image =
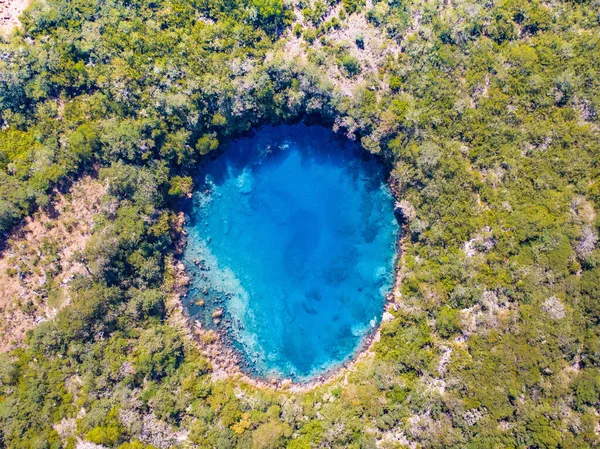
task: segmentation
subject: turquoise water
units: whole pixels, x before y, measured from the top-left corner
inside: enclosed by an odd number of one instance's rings
[[[291,378],[301,382],[336,367],[350,358],[381,318],[385,296],[391,287],[398,226],[394,218],[392,198],[385,185],[383,168],[354,144],[341,139],[325,128],[301,125],[262,128],[253,137],[236,140],[215,160],[206,162],[199,170],[187,224],[188,242],[183,259],[192,276],[192,288],[186,302],[190,313],[206,327],[221,329],[243,356],[246,371],[261,377]],[[212,313],[218,308],[224,312],[217,326]],[[205,302],[204,306],[196,305],[198,298]]]

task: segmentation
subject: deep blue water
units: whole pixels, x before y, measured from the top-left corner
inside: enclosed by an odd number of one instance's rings
[[[226,311],[218,328],[225,329],[233,344],[244,354],[253,374],[263,377],[280,377],[304,380],[333,368],[350,358],[381,318],[385,296],[391,287],[398,226],[393,215],[393,200],[385,185],[383,167],[359,149],[358,145],[341,139],[324,127],[299,125],[262,128],[253,137],[236,140],[215,160],[206,162],[199,170],[187,226],[188,244],[184,253],[184,262],[193,275],[192,287],[186,303],[191,314],[205,326],[214,327],[212,313],[218,307]],[[194,304],[199,297],[206,303],[202,308]]]

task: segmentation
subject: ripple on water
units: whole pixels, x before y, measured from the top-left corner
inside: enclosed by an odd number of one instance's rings
[[[393,212],[393,200],[385,185],[383,168],[373,158],[367,158],[357,145],[340,139],[324,128],[295,125],[263,128],[252,137],[236,141],[219,157],[200,168],[196,182],[197,189],[188,212],[188,244],[184,253],[184,262],[194,277],[186,305],[192,315],[207,327],[214,326],[212,312],[221,307],[226,314],[220,326],[226,329],[231,342],[242,352],[252,368],[252,374],[262,377],[290,377],[296,380],[307,380],[341,364],[352,356],[366,336],[381,320],[385,293],[391,288],[397,227]],[[201,307],[196,303],[199,298],[206,304]]]

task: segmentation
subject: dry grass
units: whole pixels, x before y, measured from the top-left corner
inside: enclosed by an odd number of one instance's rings
[[[26,332],[40,322],[51,318],[70,301],[69,292],[69,283],[75,276],[88,274],[86,268],[72,256],[83,250],[93,228],[94,218],[100,207],[100,199],[107,189],[99,181],[87,175],[75,184],[68,195],[63,195],[57,192],[51,215],[47,212],[39,212],[25,220],[24,224],[9,238],[0,256],[0,333],[3,337],[0,341],[0,353],[18,347],[22,342]]]

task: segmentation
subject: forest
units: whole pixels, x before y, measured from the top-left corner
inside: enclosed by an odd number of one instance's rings
[[[0,235],[3,248],[30,216],[53,215],[57,196],[71,197],[70,189],[87,176],[103,187],[85,244],[68,257],[82,267],[68,283],[69,304],[30,329],[22,340],[0,354],[0,446],[12,449],[325,448],[541,448],[591,448],[600,446],[600,17],[599,0],[402,0],[34,0],[20,18],[21,26],[0,40]],[[298,122],[325,125],[377,155],[389,168],[389,182],[399,204],[404,229],[392,318],[384,323],[370,354],[346,372],[312,389],[260,388],[235,378],[218,378],[202,347],[179,318],[177,303],[180,282],[177,264],[181,205],[193,190],[193,172],[199,161],[218,153],[227,142],[262,126]],[[25,316],[66,294],[55,245],[40,245],[28,263],[16,262],[1,277],[18,283],[35,272],[45,279],[31,301],[13,300]]]

